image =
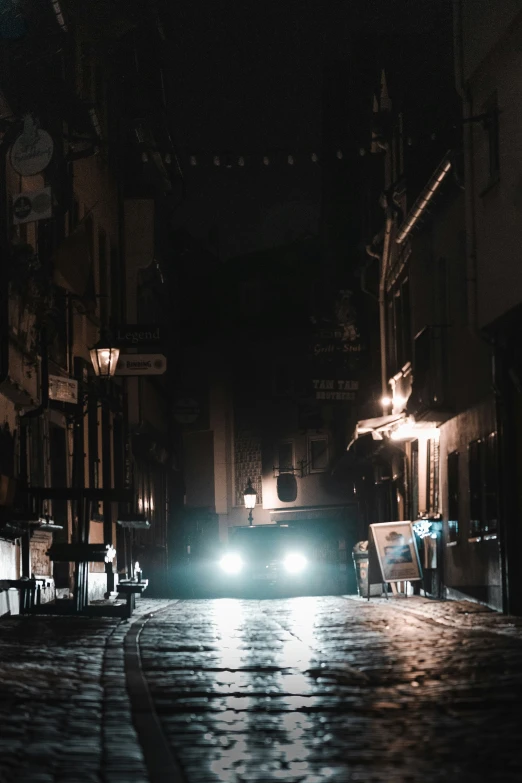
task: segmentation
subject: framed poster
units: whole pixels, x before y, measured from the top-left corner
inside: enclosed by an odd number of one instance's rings
[[[370,525],[370,548],[374,548],[382,576],[382,582],[413,581],[422,579],[422,571],[411,521],[399,521],[395,522],[379,523]]]

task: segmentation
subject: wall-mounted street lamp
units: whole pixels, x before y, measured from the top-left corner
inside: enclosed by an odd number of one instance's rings
[[[112,345],[112,341],[107,331],[103,330],[100,335],[99,341],[90,351],[91,359],[96,376],[103,378],[109,378],[114,376],[120,353],[120,349]]]
[[[253,515],[252,511],[256,504],[257,495],[256,491],[253,487],[250,478],[247,485],[243,493],[244,497],[245,506],[249,511],[248,519],[251,526],[253,523]]]

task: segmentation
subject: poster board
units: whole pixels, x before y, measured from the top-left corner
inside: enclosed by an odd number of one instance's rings
[[[399,521],[397,522],[378,523],[370,525],[369,544],[369,584],[383,582],[419,581],[423,577],[414,533],[411,521]]]

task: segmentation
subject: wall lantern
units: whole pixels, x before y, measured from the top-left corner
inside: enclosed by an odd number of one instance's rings
[[[114,376],[120,353],[120,349],[113,346],[110,336],[106,331],[103,331],[98,342],[90,351],[91,359],[96,376],[103,378],[109,378]]]
[[[256,504],[257,495],[256,491],[253,487],[250,478],[247,485],[243,493],[244,497],[245,506],[249,511],[248,519],[251,526],[253,523],[253,515],[252,511]]]

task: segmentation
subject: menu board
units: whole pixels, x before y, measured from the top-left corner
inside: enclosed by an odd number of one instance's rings
[[[414,532],[410,521],[392,522],[370,524],[369,547],[369,583],[408,581],[414,581],[422,579],[422,572]]]

